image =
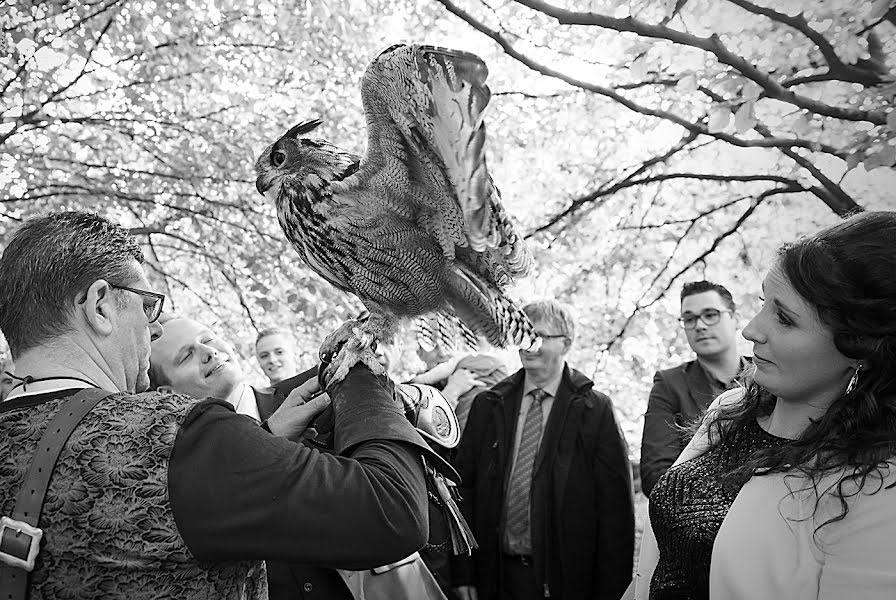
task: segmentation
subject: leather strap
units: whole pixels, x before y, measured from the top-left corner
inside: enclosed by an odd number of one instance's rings
[[[81,390],[62,405],[47,427],[35,451],[27,474],[19,491],[12,518],[37,528],[50,479],[59,456],[68,439],[81,421],[100,402],[114,393],[93,388]],[[29,573],[25,570],[0,563],[0,600],[25,600],[27,593],[28,577]],[[32,537],[21,532],[17,535],[6,535],[2,541],[4,549],[16,555],[27,553]]]

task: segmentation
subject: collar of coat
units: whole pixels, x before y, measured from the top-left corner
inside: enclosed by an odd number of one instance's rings
[[[565,364],[557,395],[559,397],[565,394],[574,395],[584,394],[594,386],[593,381],[580,372]],[[525,373],[524,369],[521,369],[498,383],[489,390],[482,393],[486,396],[497,400],[507,397],[517,388],[523,385]]]

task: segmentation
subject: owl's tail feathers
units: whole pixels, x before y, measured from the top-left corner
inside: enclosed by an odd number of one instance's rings
[[[419,346],[429,352],[438,346],[444,348],[452,354],[457,351],[464,351],[475,352],[479,346],[476,334],[459,319],[456,315],[445,312],[437,313],[416,318],[413,325]]]
[[[527,316],[508,298],[499,290],[483,283],[472,273],[463,269],[459,264],[449,271],[448,300],[454,312],[469,328],[485,337],[491,344],[498,347],[517,346],[527,349],[537,348],[540,342]]]

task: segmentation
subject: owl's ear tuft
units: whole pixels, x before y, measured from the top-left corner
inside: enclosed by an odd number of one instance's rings
[[[300,123],[292,128],[283,136],[287,138],[297,138],[301,135],[303,135],[312,131],[322,124],[321,119],[314,119]]]

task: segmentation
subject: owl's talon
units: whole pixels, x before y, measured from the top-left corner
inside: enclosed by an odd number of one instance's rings
[[[326,370],[333,373],[326,376],[327,386],[344,379],[351,367],[358,363],[364,363],[376,376],[383,375],[386,371],[370,348],[369,340],[374,336],[365,332],[361,336],[349,338],[338,350]]]

